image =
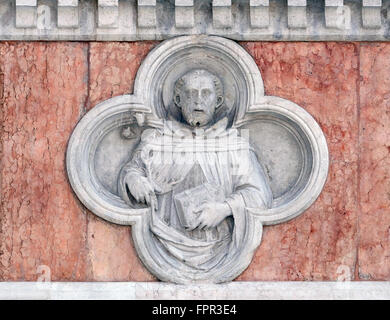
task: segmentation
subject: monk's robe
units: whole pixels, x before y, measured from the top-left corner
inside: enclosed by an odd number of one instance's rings
[[[124,181],[146,177],[156,192],[158,209],[151,211],[149,233],[149,241],[153,251],[160,261],[161,265],[168,268],[185,270],[190,278],[199,278],[202,273],[207,273],[226,263],[242,251],[249,222],[247,208],[266,209],[272,206],[272,195],[267,178],[255,154],[248,141],[239,135],[236,129],[227,128],[228,119],[225,118],[205,130],[189,127],[174,121],[165,121],[163,128],[145,130],[131,160],[122,169],[119,179],[119,191],[122,198],[132,207],[138,207]],[[227,203],[231,209],[232,215],[223,220],[218,226],[211,228],[190,230],[180,223],[180,213],[175,199],[188,189],[191,196],[191,190],[206,184],[221,192],[224,198],[217,201]],[[185,215],[197,214],[188,210]],[[192,199],[200,204],[202,199]],[[255,250],[256,243],[249,250]]]

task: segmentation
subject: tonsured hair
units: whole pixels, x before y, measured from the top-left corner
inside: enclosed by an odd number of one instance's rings
[[[181,96],[182,91],[186,81],[186,78],[193,75],[202,76],[207,76],[211,77],[215,87],[217,97],[218,96],[223,96],[224,92],[223,91],[223,86],[221,80],[216,76],[210,72],[206,70],[202,69],[197,69],[190,71],[177,80],[175,84],[174,91],[174,96],[178,96],[177,95]]]
[[[182,92],[187,80],[187,77],[194,75],[201,76],[206,76],[211,77],[215,87],[217,97],[219,96],[224,97],[224,91],[222,82],[217,76],[210,72],[204,69],[195,69],[188,72],[181,77],[177,80],[174,86],[174,98],[172,103],[167,111],[173,118],[179,121],[183,121],[181,109],[181,106],[177,104],[175,97],[178,95],[181,97]],[[223,102],[221,106],[215,111],[214,118],[214,122],[221,119],[226,116],[229,116],[229,111],[224,102]]]

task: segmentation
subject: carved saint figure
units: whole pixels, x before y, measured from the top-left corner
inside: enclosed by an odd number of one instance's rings
[[[180,273],[193,280],[208,279],[207,275],[228,266],[229,261],[238,257],[242,252],[253,253],[261,239],[249,244],[244,241],[248,235],[248,226],[254,218],[248,212],[248,208],[263,209],[270,208],[272,204],[272,195],[267,178],[254,151],[246,138],[240,136],[238,131],[230,126],[229,114],[226,110],[222,82],[217,76],[203,69],[196,69],[188,72],[175,83],[173,101],[161,128],[146,129],[130,161],[122,168],[118,183],[120,195],[132,207],[146,205],[151,207],[148,232],[149,244],[163,268],[185,271]]]

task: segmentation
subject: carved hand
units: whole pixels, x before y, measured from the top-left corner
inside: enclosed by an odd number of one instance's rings
[[[157,204],[158,206],[156,195],[154,189],[147,178],[142,176],[138,176],[136,177],[132,176],[128,176],[126,179],[126,184],[131,194],[137,202],[146,204],[150,206],[152,200],[155,204],[155,208],[157,211]]]
[[[198,214],[198,219],[199,225],[196,227],[199,229],[206,229],[215,227],[219,225],[224,219],[232,214],[230,206],[226,202],[222,203],[218,202],[207,202],[199,207],[195,212],[195,214]]]

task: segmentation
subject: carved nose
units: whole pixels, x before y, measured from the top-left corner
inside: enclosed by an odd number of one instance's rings
[[[198,104],[200,103],[201,99],[201,95],[199,92],[195,97],[195,103]]]

